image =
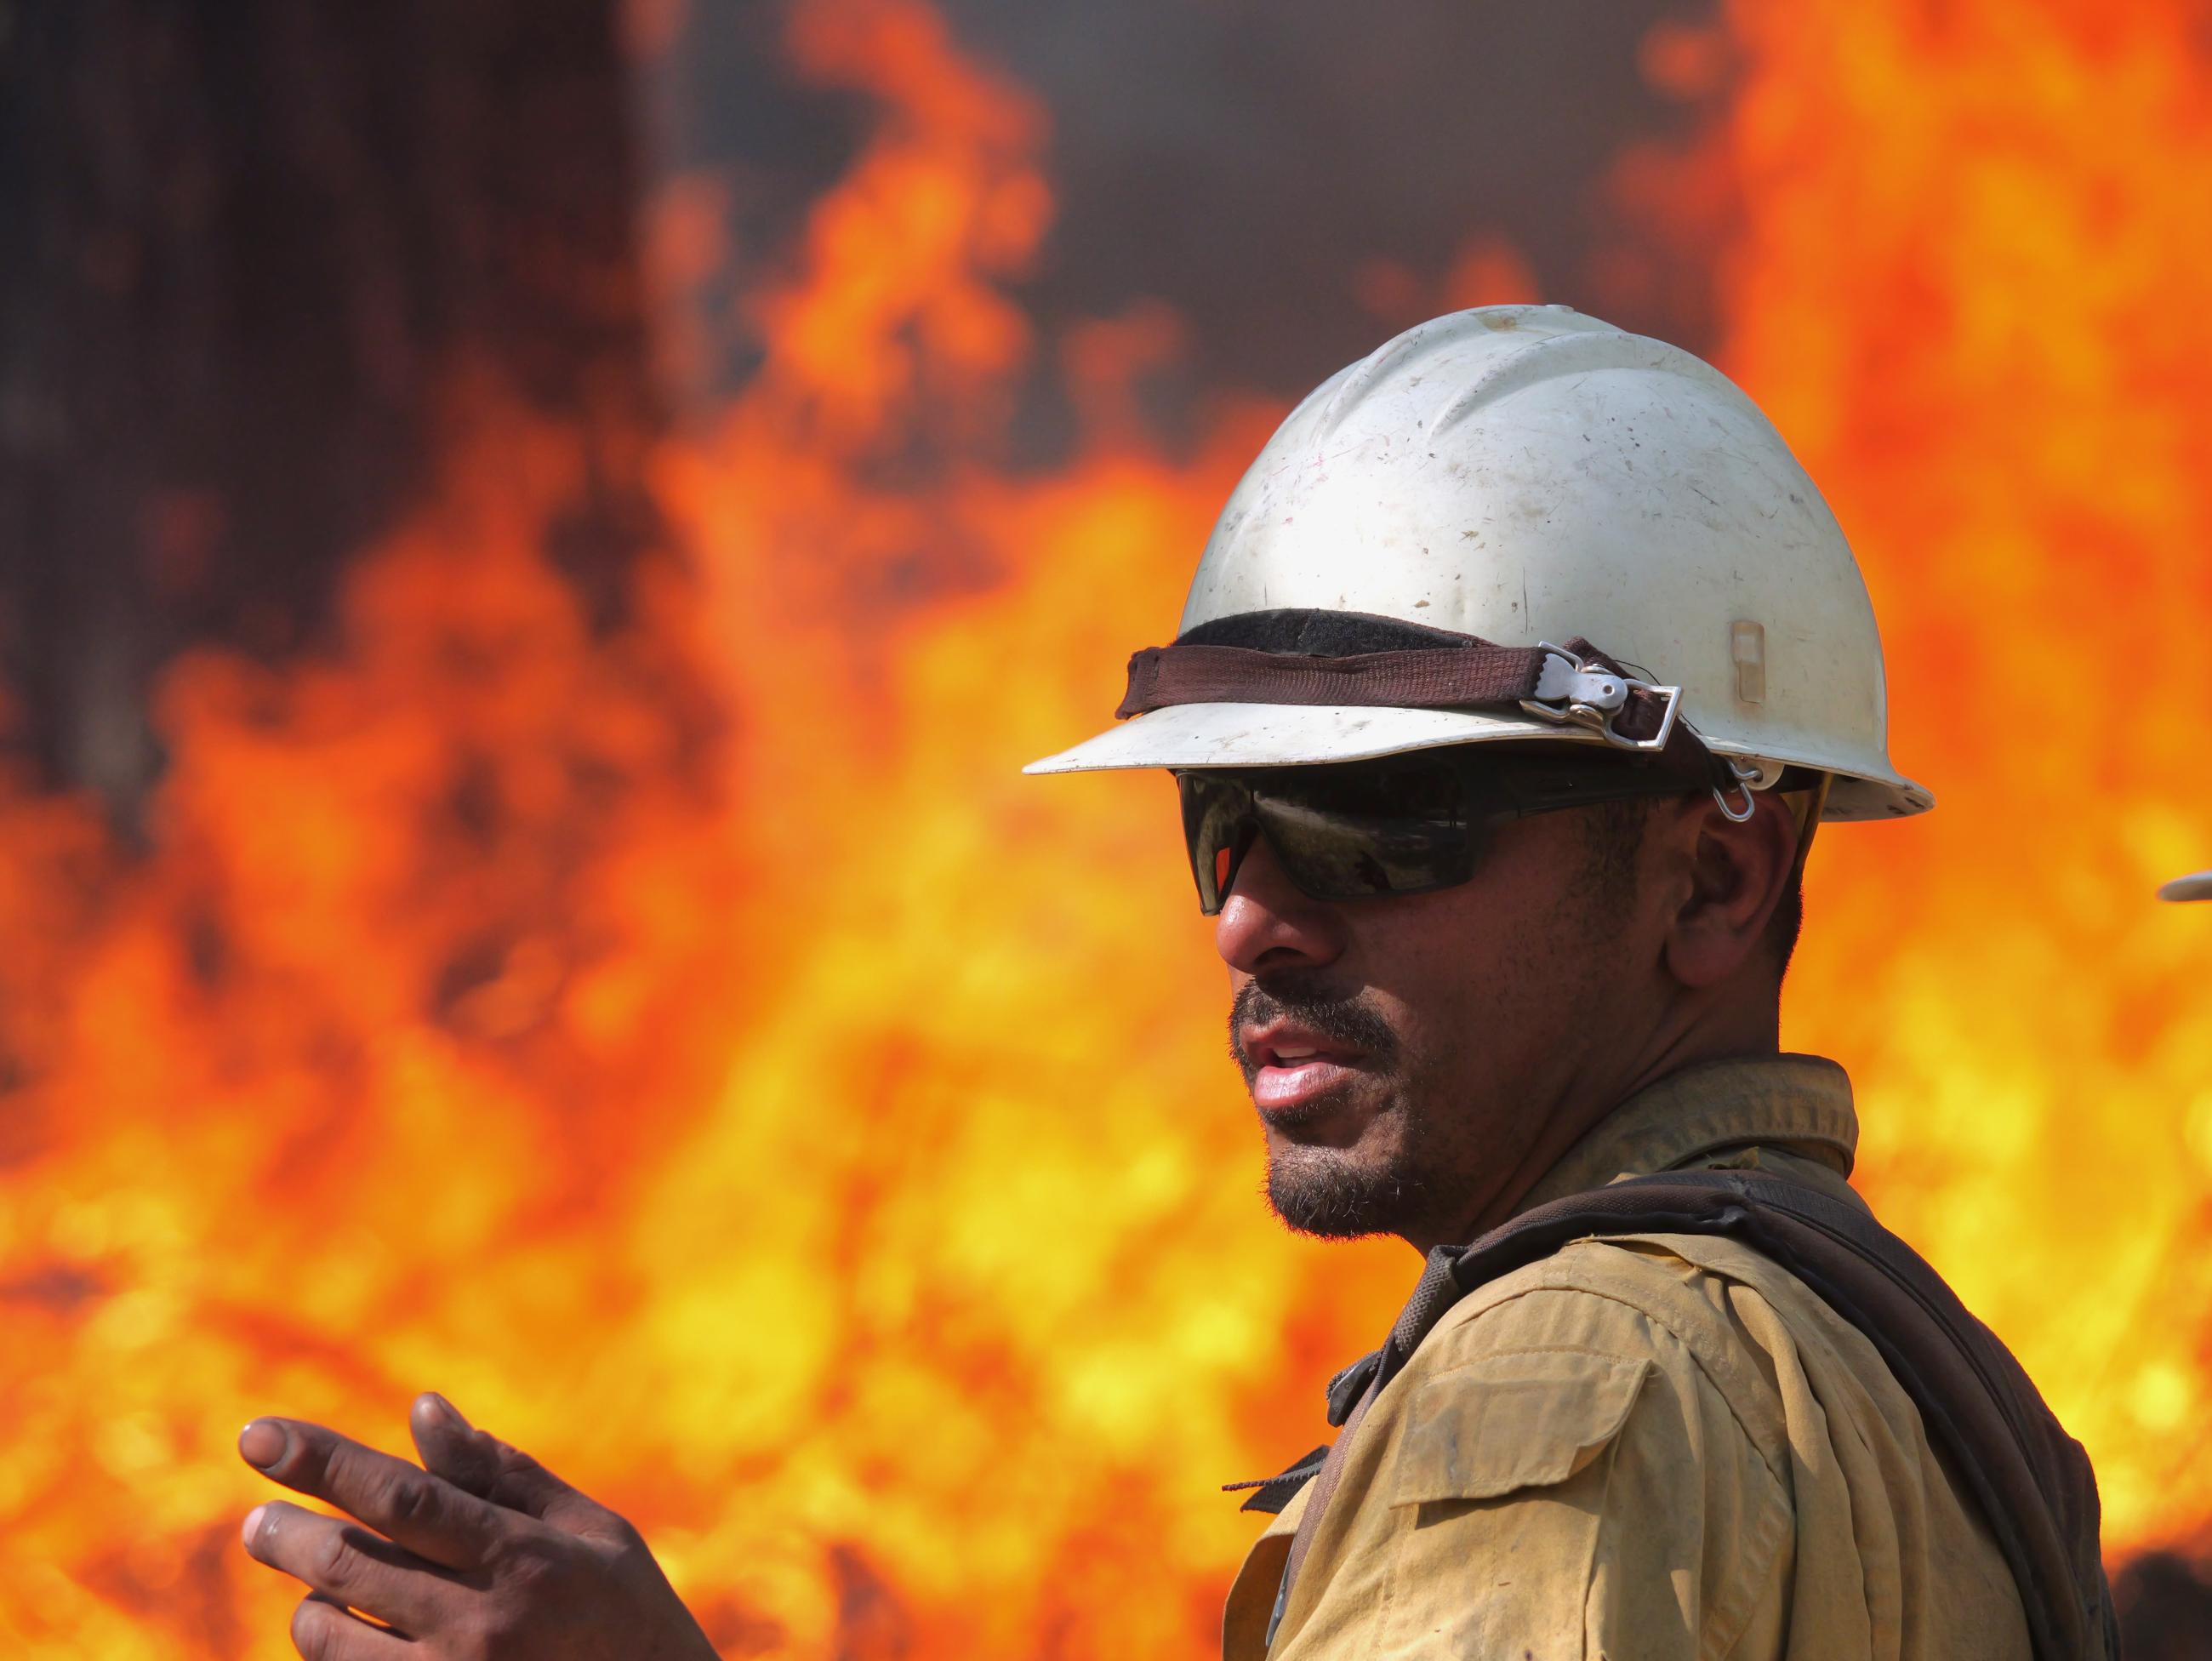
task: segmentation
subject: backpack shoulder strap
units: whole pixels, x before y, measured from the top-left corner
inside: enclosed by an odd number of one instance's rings
[[[2101,1565],[2098,1493],[2086,1453],[2061,1427],[2014,1357],[1913,1250],[1864,1212],[1797,1183],[1745,1172],[1693,1171],[1628,1179],[1527,1212],[1464,1248],[1451,1264],[1461,1296],[1578,1238],[1649,1233],[1723,1235],[1741,1239],[1794,1275],[1871,1342],[1919,1410],[1931,1439],[1942,1448],[1978,1505],[2017,1581],[2038,1661],[2116,1661],[2118,1626]]]

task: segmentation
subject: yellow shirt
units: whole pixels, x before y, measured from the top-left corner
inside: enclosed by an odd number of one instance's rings
[[[1918,1412],[1869,1341],[1787,1272],[1729,1238],[1652,1234],[1582,1241],[1481,1287],[1450,1310],[1360,1420],[1270,1650],[1264,1636],[1310,1482],[1257,1542],[1233,1586],[1224,1619],[1225,1661],[1423,1661],[1448,1657],[1525,1661],[1886,1658],[2028,1658],[2024,1609],[1998,1547],[1923,1433]],[[1786,1056],[1692,1068],[1638,1093],[1586,1135],[1525,1200],[1528,1208],[1629,1176],[1684,1168],[1759,1168],[1864,1206],[1848,1183],[1857,1129],[1845,1074],[1819,1057]]]

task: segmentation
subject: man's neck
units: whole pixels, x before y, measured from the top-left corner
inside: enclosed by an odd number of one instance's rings
[[[1753,1004],[1733,1019],[1717,1019],[1723,1012],[1708,1010],[1705,1019],[1681,1024],[1657,1043],[1641,1047],[1628,1065],[1561,1092],[1536,1135],[1502,1181],[1490,1186],[1487,1199],[1464,1216],[1449,1219],[1443,1226],[1401,1236],[1424,1255],[1436,1244],[1466,1243],[1511,1219],[1522,1207],[1527,1196],[1583,1137],[1626,1103],[1666,1078],[1695,1066],[1727,1059],[1771,1056],[1779,1053],[1778,1010]]]

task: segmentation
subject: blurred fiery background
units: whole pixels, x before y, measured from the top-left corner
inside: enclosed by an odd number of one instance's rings
[[[2200,0],[1126,0],[1109,9],[969,0],[0,1],[0,1632],[22,1657],[279,1657],[289,1594],[234,1543],[258,1486],[231,1450],[251,1413],[310,1415],[401,1447],[407,1397],[431,1385],[642,1524],[727,1656],[1203,1655],[1249,1522],[1217,1491],[1319,1440],[1321,1378],[1374,1340],[1414,1269],[1401,1247],[1300,1243],[1263,1214],[1255,1136],[1218,1033],[1224,995],[1157,778],[1023,782],[1016,767],[1103,721],[1129,648],[1165,639],[1215,504],[1294,396],[1396,328],[1452,305],[1546,297],[1711,355],[1776,417],[1852,533],[1885,626],[1898,761],[1939,794],[1934,818],[1824,838],[1785,1035],[1851,1068],[1866,1120],[1862,1184],[2010,1342],[2095,1457],[2136,1652],[2203,1655],[2212,1500],[2212,914],[2152,902],[2159,879],[2212,862],[2199,648],[2212,624],[2212,15]]]

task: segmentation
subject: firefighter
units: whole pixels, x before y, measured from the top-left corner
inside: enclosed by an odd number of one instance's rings
[[[1175,775],[1194,887],[1229,972],[1231,1043],[1261,1125],[1270,1203],[1291,1227],[1330,1238],[1396,1234],[1429,1265],[1383,1348],[1331,1384],[1332,1447],[1257,1488],[1267,1524],[1231,1591],[1223,1634],[1229,1661],[1402,1658],[2010,1658],[2108,1654],[2092,1487],[2036,1535],[2048,1475],[2079,1450],[2006,1463],[1960,1394],[2003,1376],[2002,1427],[2033,1391],[1962,1312],[1946,1329],[1973,1364],[1952,1367],[1905,1329],[1949,1295],[1920,1269],[1904,1306],[1870,1302],[1741,1231],[1583,1226],[1579,1208],[1656,1174],[1727,1186],[1737,1224],[1779,1191],[1839,1240],[1880,1234],[1849,1179],[1857,1124],[1841,1068],[1778,1050],[1778,994],[1801,921],[1800,877],[1817,825],[1917,815],[1933,803],[1887,756],[1881,648],[1847,543],[1814,485],[1750,400],[1694,356],[1557,307],[1459,312],[1411,330],[1328,381],[1288,417],[1231,496],[1203,554],[1176,639],[1136,654],[1118,725],[1031,770],[1159,768]],[[248,1462],[375,1531],[275,1501],[247,1520],[247,1550],[308,1583],[295,1640],[316,1661],[416,1655],[696,1661],[713,1653],[629,1526],[428,1396],[415,1409],[421,1469],[295,1420],[256,1420],[240,1439]],[[1566,1231],[1505,1271],[1467,1277],[1485,1248],[1565,1208]],[[2058,1544],[2037,1575],[2027,1535]]]
[[[2029,1449],[1998,1504],[2001,1440],[1935,1444],[1987,1403],[1954,1384],[1949,1355],[1844,1307],[1728,1232],[1578,1238],[1468,1292],[1459,1244],[1630,1176],[1717,1168],[1783,1181],[1849,1234],[1880,1234],[1849,1181],[1856,1126],[1849,1081],[1832,1062],[1778,1052],[1778,994],[1801,920],[1800,877],[1816,824],[1913,816],[1933,804],[1887,757],[1881,652],[1869,597],[1837,521],[1773,428],[1737,387],[1691,355],[1560,308],[1485,307],[1423,324],[1327,381],[1288,417],[1231,497],[1200,563],[1175,642],[1133,659],[1120,725],[1031,770],[1164,767],[1176,776],[1194,882],[1234,987],[1231,1039],[1262,1125],[1273,1205],[1291,1226],[1323,1236],[1400,1235],[1431,1262],[1389,1345],[1331,1389],[1336,1445],[1262,1488],[1284,1506],[1235,1581],[1224,1627],[1227,1658],[1988,1658],[2109,1653],[2112,1627],[2087,1464],[1988,1334],[1957,1312],[1984,1377],[2002,1373]],[[1956,1302],[1921,1264],[1914,1299]]]

